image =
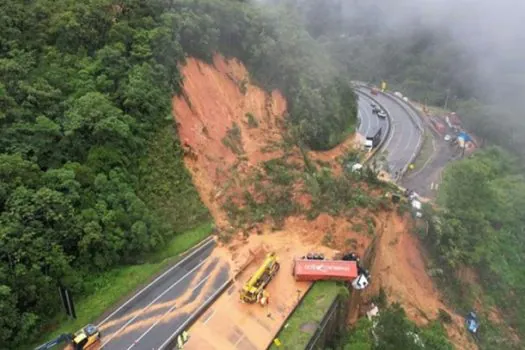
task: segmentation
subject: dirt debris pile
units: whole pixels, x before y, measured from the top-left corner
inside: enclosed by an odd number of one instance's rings
[[[212,66],[190,57],[183,69],[185,80],[182,96],[173,99],[173,112],[176,118],[180,138],[184,145],[191,150],[195,157],[185,157],[185,162],[191,173],[204,202],[212,212],[218,224],[225,224],[227,220],[222,215],[217,199],[225,192],[235,179],[233,172],[256,166],[258,162],[274,158],[279,151],[262,153],[263,148],[272,142],[279,143],[281,137],[279,125],[286,110],[286,101],[278,91],[268,93],[249,83],[249,75],[242,64],[235,59],[227,60],[219,55],[215,55]],[[238,168],[241,162],[243,167]]]
[[[376,249],[371,267],[371,273],[373,277],[373,282],[368,290],[362,296],[361,305],[366,307],[373,296],[378,294],[381,287],[387,294],[389,302],[399,302],[404,308],[408,317],[419,325],[427,325],[429,321],[437,319],[440,309],[446,311],[452,317],[452,322],[445,327],[450,340],[458,349],[478,349],[464,327],[464,318],[453,311],[444,303],[443,299],[426,270],[426,266],[422,248],[416,236],[412,234],[411,224],[407,219],[392,213],[384,222],[384,228],[380,231],[376,244]],[[361,314],[367,311],[361,310]]]
[[[343,215],[323,212],[308,219],[293,204],[305,208],[312,206],[312,196],[304,191],[308,176],[303,175],[308,166],[329,168],[336,177],[342,174],[340,158],[350,151],[359,140],[359,136],[352,137],[333,149],[325,152],[305,152],[307,157],[294,144],[290,144],[285,126],[286,101],[278,91],[267,93],[250,83],[249,74],[240,62],[215,55],[212,66],[190,57],[182,70],[185,80],[182,96],[174,98],[173,109],[180,137],[186,152],[185,162],[204,202],[213,214],[220,233],[227,232],[229,239],[213,253],[228,263],[235,278],[234,286],[212,306],[211,311],[195,325],[198,335],[188,344],[191,349],[213,344],[250,349],[272,338],[289,312],[294,308],[296,298],[306,291],[308,284],[298,286],[291,276],[292,259],[310,252],[322,252],[329,258],[343,251],[354,251],[363,256],[373,241],[377,248],[372,274],[371,288],[362,296],[364,303],[382,287],[386,290],[390,301],[398,301],[405,307],[409,317],[421,325],[437,317],[439,308],[451,313],[454,323],[446,328],[452,341],[462,349],[474,349],[464,329],[462,318],[447,308],[426,272],[418,241],[410,232],[407,222],[392,212],[385,211],[383,193],[364,187],[360,191],[368,191],[375,204],[365,209],[357,207]],[[239,304],[237,292],[269,251],[275,251],[282,264],[281,270],[267,288],[272,299],[269,310]],[[265,205],[264,198],[277,186],[287,186],[287,192],[270,194],[275,197],[271,209],[280,210],[289,205],[282,223],[276,227],[266,220],[254,220],[251,226],[236,227],[225,209],[227,198],[240,208],[248,202],[257,209]],[[274,177],[262,176],[271,170]]]

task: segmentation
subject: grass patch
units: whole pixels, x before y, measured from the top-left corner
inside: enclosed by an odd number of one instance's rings
[[[77,315],[77,320],[69,320],[63,315],[56,318],[53,323],[51,332],[45,335],[40,339],[39,344],[54,338],[63,333],[74,332],[89,323],[94,323],[106,311],[132,292],[148,282],[154,276],[180,259],[180,254],[194,246],[209,236],[212,230],[212,223],[207,223],[177,235],[160,250],[148,256],[145,263],[137,265],[120,266],[96,275],[90,275],[90,280],[87,286],[92,292],[85,296],[74,301]],[[38,344],[32,344],[27,349],[33,349]]]
[[[251,128],[256,128],[260,125],[259,124],[256,118],[252,113],[248,112],[249,113],[246,113],[248,127]]]
[[[243,145],[242,144],[241,131],[237,123],[233,122],[231,128],[226,133],[226,134],[222,140],[222,143],[231,150],[234,154],[240,155],[244,153]]]
[[[414,162],[414,169],[408,173],[415,171],[422,168],[427,161],[432,155],[434,151],[433,138],[430,134],[430,132],[426,131],[423,135],[423,143],[421,149]]]
[[[319,324],[334,301],[344,288],[334,281],[319,281],[314,284],[307,293],[302,302],[295,310],[285,326],[279,333],[277,337],[281,342],[282,346],[278,347],[273,344],[270,349],[304,349],[312,336],[311,333],[301,330],[302,325],[312,323]]]

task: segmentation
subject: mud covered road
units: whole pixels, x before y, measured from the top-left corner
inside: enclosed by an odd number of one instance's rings
[[[160,349],[167,345],[173,333],[180,332],[179,328],[191,317],[200,305],[229,279],[229,270],[228,265],[211,255],[215,247],[215,241],[208,240],[133,296],[103,320],[99,325],[102,335],[101,345],[100,349],[112,350],[141,349]]]

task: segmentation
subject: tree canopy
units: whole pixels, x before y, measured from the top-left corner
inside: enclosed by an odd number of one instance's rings
[[[438,202],[441,208],[432,220],[428,234],[424,236],[424,240],[446,273],[440,278],[452,285],[458,276],[457,270],[464,265],[475,267],[484,290],[497,306],[501,308],[507,322],[521,334],[525,334],[525,318],[520,311],[525,307],[525,272],[522,267],[525,250],[525,238],[523,234],[524,221],[522,213],[525,209],[525,178],[522,174],[523,170],[516,158],[500,148],[492,147],[475,154],[471,157],[454,164],[446,169],[438,198]],[[468,312],[475,297],[467,287],[460,287],[462,298],[463,311]],[[490,349],[502,343],[502,339],[486,336],[484,348]],[[509,337],[503,342],[508,349],[515,348]]]
[[[370,321],[366,318],[361,318],[353,329],[342,339],[341,350],[395,350],[399,349],[416,350],[424,349],[441,350],[452,350],[453,346],[449,342],[446,337],[443,327],[438,323],[434,323],[422,328],[418,327],[406,317],[404,309],[399,304],[395,303],[385,308],[382,308],[378,317]]]
[[[209,218],[183,165],[181,151],[171,113],[171,97],[181,91],[182,78],[179,69],[188,55],[208,60],[217,52],[240,59],[249,67],[253,81],[268,89],[281,89],[289,103],[289,118],[297,127],[304,142],[312,148],[323,149],[332,147],[353,129],[356,119],[356,101],[348,79],[339,75],[329,59],[298,21],[280,12],[269,12],[248,2],[229,0],[176,1],[98,0],[77,1],[67,0],[13,0],[0,3],[0,278],[0,348],[16,348],[29,342],[60,309],[56,285],[65,285],[77,295],[91,292],[85,280],[89,274],[136,261],[175,235]]]

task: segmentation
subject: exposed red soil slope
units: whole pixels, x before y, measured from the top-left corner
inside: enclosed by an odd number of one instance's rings
[[[184,81],[183,96],[176,97],[173,102],[173,112],[177,121],[179,134],[182,141],[190,146],[198,158],[186,157],[185,162],[191,173],[203,200],[219,224],[225,224],[225,219],[217,205],[216,198],[232,178],[231,169],[238,160],[237,155],[222,141],[235,122],[241,130],[242,145],[245,152],[245,166],[251,166],[260,161],[274,158],[274,154],[261,152],[262,148],[270,142],[280,140],[280,134],[277,125],[286,110],[286,102],[282,95],[276,91],[269,94],[257,87],[242,82],[248,80],[248,74],[243,65],[236,60],[227,60],[216,54],[213,66],[190,57],[183,69]],[[247,122],[247,113],[252,114],[260,125],[256,128],[249,128]],[[242,91],[242,84],[246,85],[244,95]]]
[[[365,291],[364,300],[378,293],[382,286],[389,297],[389,302],[398,302],[403,305],[409,318],[420,325],[425,325],[431,320],[437,320],[439,309],[443,309],[451,315],[453,322],[446,327],[449,338],[458,349],[477,349],[463,325],[464,320],[461,316],[454,313],[449,307],[445,305],[439,292],[426,272],[426,265],[418,239],[412,234],[407,219],[401,218],[394,213],[387,221],[377,243],[377,248],[371,272],[374,279],[370,289]]]
[[[219,228],[232,230],[221,204],[226,193],[247,187],[242,183],[251,171],[260,167],[260,163],[284,155],[283,149],[278,147],[282,142],[286,101],[278,91],[267,93],[249,83],[249,74],[238,60],[228,60],[216,54],[212,65],[190,58],[182,69],[184,80],[183,96],[173,99],[173,113],[176,119],[181,140],[189,147],[185,161],[203,201],[211,211]],[[474,349],[465,333],[461,318],[453,314],[442,302],[439,294],[426,272],[418,241],[408,233],[407,223],[394,215],[364,213],[360,212],[351,220],[322,213],[312,222],[301,216],[289,217],[279,231],[273,233],[271,225],[262,224],[248,232],[238,232],[232,236],[232,242],[218,250],[232,266],[242,266],[239,262],[253,245],[264,245],[269,249],[278,251],[288,259],[303,252],[326,249],[321,247],[328,244],[331,252],[354,250],[363,255],[373,238],[365,233],[355,232],[353,225],[367,216],[372,217],[377,223],[378,230],[383,232],[379,238],[377,256],[372,272],[373,280],[372,287],[364,294],[365,298],[377,292],[381,286],[386,289],[391,301],[398,301],[405,307],[410,318],[421,324],[436,318],[440,307],[453,315],[454,324],[447,329],[453,342],[463,349]],[[355,138],[350,138],[336,148],[325,152],[310,152],[311,159],[329,164],[337,175],[341,171],[337,158],[345,153],[353,144]],[[242,152],[236,152],[223,141],[234,123],[239,127]],[[279,288],[292,292],[295,284],[292,278],[280,277]],[[296,149],[287,157],[300,162],[302,158]],[[249,127],[248,112],[256,119],[258,127]],[[297,195],[299,200],[304,204],[310,200],[307,196]]]

